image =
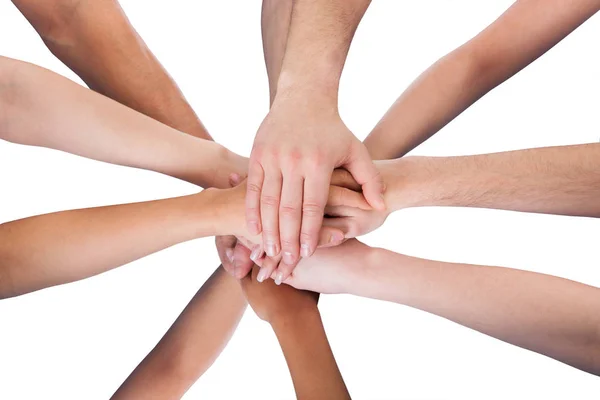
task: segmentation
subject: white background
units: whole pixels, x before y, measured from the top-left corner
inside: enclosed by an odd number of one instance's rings
[[[0,302],[0,399],[107,399],[155,344],[219,262],[210,238],[179,245],[95,278]],[[397,305],[346,296],[323,296],[320,305],[328,336],[351,394],[357,399],[531,399],[535,398],[586,399],[598,398],[599,379],[537,354],[514,347],[432,315]],[[176,81],[217,141],[247,156],[256,130],[268,109],[268,93],[260,37],[260,1],[121,1],[130,20]],[[597,15],[530,67],[488,95],[414,153],[426,155],[455,155],[597,141],[600,136],[599,105],[600,19]],[[402,211],[391,217],[383,228],[365,238],[367,243],[411,255],[442,260],[506,266],[550,273],[600,287],[597,220],[485,210],[428,208]],[[341,113],[350,128],[362,139],[409,82],[430,64],[480,31],[513,2],[509,1],[408,1],[376,0],[367,13],[354,39],[341,85]],[[195,186],[153,173],[109,165],[49,150],[19,146],[0,141],[0,222],[51,211],[170,197],[195,192]],[[236,398],[285,399],[294,397],[292,384],[281,352],[271,328],[248,311],[231,343],[212,367],[184,398],[232,399]],[[9,1],[0,2],[0,54],[36,63],[78,81],[72,73],[50,54],[31,27]]]

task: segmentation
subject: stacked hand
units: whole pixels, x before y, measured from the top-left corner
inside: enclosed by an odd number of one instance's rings
[[[217,238],[218,243],[226,249],[221,248],[220,257],[226,259],[223,264],[227,271],[239,278],[246,276],[253,264],[252,260],[257,260],[262,258],[265,246],[260,235],[254,235],[246,229],[245,221],[244,208],[247,180],[230,189],[207,189],[213,198],[211,202],[215,204],[221,226],[220,230],[234,235]],[[343,204],[354,209],[370,209],[361,193],[339,186],[329,186],[327,204],[335,205]],[[337,228],[329,225],[327,219],[324,225],[319,229],[317,247],[328,247],[338,245],[344,240],[344,232]],[[263,271],[260,277],[262,281],[269,276]],[[272,258],[278,262],[280,258]],[[272,260],[269,256],[266,260]],[[235,177],[232,183],[236,182]]]
[[[365,147],[348,129],[341,120],[335,107],[328,102],[295,90],[287,93],[278,93],[271,109],[258,131],[250,159],[246,203],[246,215],[249,232],[256,235],[262,233],[265,251],[270,258],[277,257],[282,261],[279,271],[281,280],[285,280],[301,257],[309,257],[316,249],[327,203],[329,187],[333,170],[338,167],[344,167],[359,185],[370,207],[381,210],[385,208],[383,197],[383,184],[380,174],[373,164]]]

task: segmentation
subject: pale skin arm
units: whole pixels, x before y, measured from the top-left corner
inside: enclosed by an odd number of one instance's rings
[[[261,283],[257,280],[258,268],[254,267],[253,272],[242,280],[242,287],[250,305],[259,317],[271,324],[277,337],[285,357],[294,385],[296,396],[299,400],[336,399],[349,399],[350,397],[330,347],[317,305],[318,294],[294,289],[286,285],[278,286],[272,281]]]
[[[600,9],[600,0],[575,0],[566,2],[561,0],[518,0],[498,19],[470,41],[439,60],[414,81],[389,110],[364,142],[373,159],[389,159],[403,156],[442,128],[488,92],[508,79],[542,55],[583,23]]]
[[[403,304],[440,316],[504,341],[547,356],[593,374],[600,375],[600,313],[600,289],[572,281],[543,274],[507,268],[439,262],[406,256],[382,249],[371,248],[353,239],[335,248],[319,250],[311,259],[303,260],[294,271],[294,275],[286,282],[300,289],[321,290],[326,293],[346,293]]]
[[[178,131],[83,87],[55,73],[28,63],[0,56],[0,104],[2,111],[0,115],[0,138],[17,143],[51,148],[106,162],[156,171],[195,183],[203,187],[229,187],[228,175],[233,172],[244,174],[246,160],[211,141],[196,138]]]
[[[219,267],[200,289],[162,339],[126,380],[112,397],[112,400],[121,400],[143,398],[151,398],[155,400],[169,400],[181,398],[193,384],[214,362],[233,334],[246,308],[246,301],[236,280]]]
[[[286,277],[300,257],[310,256],[314,250],[315,236],[321,224],[327,188],[333,168],[340,166],[346,167],[363,187],[366,200],[375,207],[383,207],[381,181],[364,147],[343,124],[337,110],[337,95],[339,80],[353,34],[369,4],[368,0],[299,0],[293,2],[287,42],[283,45],[280,37],[264,44],[274,43],[265,54],[271,84],[277,80],[272,107],[257,133],[249,165],[247,205],[247,219],[249,231],[263,234],[266,252],[271,257],[281,254],[285,265],[281,272]],[[284,35],[289,4],[279,4],[283,20],[278,27]],[[278,69],[281,52],[285,52],[279,74]],[[263,29],[264,36],[269,37],[269,29]]]
[[[342,230],[349,237],[361,236],[379,227],[390,213],[407,207],[442,206],[475,207],[550,214],[591,217],[600,217],[600,143],[540,148],[469,156],[447,157],[406,157],[395,160],[380,161],[376,163],[386,183],[386,210],[382,212],[370,210],[360,210],[345,206],[343,197],[338,204],[331,203],[327,208],[327,214],[338,217],[328,223]],[[357,189],[357,185],[345,171],[339,170],[334,173],[332,184]]]
[[[55,55],[79,76],[92,89],[176,129],[204,139],[212,139],[175,83],[134,29],[116,0],[12,0],[15,5],[31,23],[51,51]]]

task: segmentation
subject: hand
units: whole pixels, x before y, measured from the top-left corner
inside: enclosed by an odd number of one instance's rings
[[[283,262],[293,267],[300,256],[309,257],[317,247],[318,236],[322,223],[332,171],[336,167],[345,167],[361,186],[366,199],[371,206],[380,209],[384,208],[382,193],[383,189],[382,181],[364,146],[348,129],[341,120],[336,108],[312,98],[295,94],[278,93],[271,110],[258,130],[250,159],[246,211],[248,230],[253,234],[262,233],[267,253],[271,258],[281,253]]]
[[[298,290],[288,286],[277,286],[272,281],[261,284],[257,282],[258,268],[255,266],[251,273],[241,280],[242,289],[250,305],[260,319],[271,323],[281,317],[292,315],[297,315],[306,311],[312,311],[316,309],[319,295],[316,293]]]
[[[254,264],[250,257],[251,253],[249,249],[241,243],[238,240],[235,236],[215,236],[215,242],[221,263],[226,272],[235,277],[243,277],[251,269]],[[228,174],[228,179],[229,187],[234,187],[240,184],[244,179],[236,172]]]
[[[385,187],[385,198],[386,208],[382,210],[366,210],[353,207],[349,204],[350,200],[342,197],[338,197],[329,202],[326,208],[326,215],[333,218],[328,219],[325,224],[342,230],[347,238],[352,238],[364,235],[380,227],[391,213],[400,209],[419,205],[423,190],[418,188],[418,183],[427,180],[423,177],[428,173],[426,164],[428,161],[428,157],[406,157],[393,160],[375,161],[375,165],[381,174]],[[336,169],[333,174],[331,184],[354,190],[361,190],[359,186],[348,171],[341,169]]]
[[[312,257],[302,259],[291,275],[283,282],[298,289],[330,294],[345,293],[351,293],[365,272],[365,266],[371,265],[370,257],[372,253],[372,248],[355,239],[351,239],[338,246],[329,248],[318,249]]]
[[[222,190],[216,189],[209,189],[205,190],[214,197],[210,203],[215,204],[219,227],[222,232],[236,236],[236,243],[233,249],[233,240],[225,241],[227,249],[220,251],[221,260],[228,265],[226,269],[236,277],[241,278],[248,274],[253,263],[249,260],[256,260],[262,257],[264,247],[261,242],[261,235],[251,235],[245,228],[243,207],[246,190],[246,180],[234,188]],[[333,186],[329,188],[328,201],[336,204],[342,202],[356,208],[363,209],[370,208],[360,193],[341,187]],[[344,239],[344,233],[335,227],[323,226],[319,233],[318,247],[339,245]]]

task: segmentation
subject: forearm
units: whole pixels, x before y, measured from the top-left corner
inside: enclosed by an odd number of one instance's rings
[[[164,69],[129,22],[117,0],[86,1],[82,0],[50,0],[42,2],[29,0],[13,0],[13,2],[31,23],[38,32],[48,47],[57,57],[82,78],[90,88],[178,130],[205,139],[212,139],[173,80]]]
[[[233,171],[245,175],[245,160],[216,143],[187,135],[128,108],[103,96],[88,90],[73,82],[52,72],[28,63],[0,57],[0,68],[3,72],[0,96],[0,104],[3,109],[0,137],[16,143],[47,147],[106,162],[157,171],[207,187],[230,187],[226,176]]]
[[[426,311],[510,343],[551,357],[580,369],[600,375],[600,338],[598,330],[600,319],[597,311],[600,307],[600,289],[568,280],[547,275],[513,269],[438,262],[410,257],[380,249],[371,249],[366,257],[365,265],[347,292],[357,295],[395,302]]]
[[[416,79],[410,87],[406,90],[372,131],[365,143],[374,159],[388,159],[402,156],[434,134],[488,92],[521,70],[546,52],[600,9],[600,3],[596,0],[577,0],[572,2],[537,0],[518,0],[498,19],[473,39],[438,61]]]
[[[298,400],[313,399],[349,399],[350,397],[328,342],[318,309],[316,308],[297,313],[283,316],[271,323],[282,349],[291,374]]]
[[[396,164],[398,173],[388,184],[387,201],[392,209],[414,206],[453,206],[476,207],[577,216],[600,217],[600,144],[593,144],[540,148],[480,155],[455,157],[409,157],[389,162]]]
[[[277,94],[286,96],[291,92],[303,91],[313,97],[321,97],[337,108],[337,97],[340,77],[353,36],[358,25],[371,0],[294,0],[288,38],[281,72],[278,82]]]
[[[196,294],[161,340],[132,373],[113,396],[113,400],[137,398],[151,398],[157,400],[163,399],[168,400],[181,398],[192,385],[213,363],[229,341],[246,309],[246,302],[238,282],[219,267]]]
[[[198,194],[170,199],[59,212],[22,219],[0,225],[0,298],[11,297],[48,287],[74,281],[104,272],[179,243],[201,237],[229,234],[226,220],[217,206],[212,189]]]
[[[291,18],[292,6],[293,0],[263,0],[261,16],[261,28],[264,58],[268,77],[270,100],[271,105],[275,98],[277,90],[277,85],[279,78],[285,53]]]

